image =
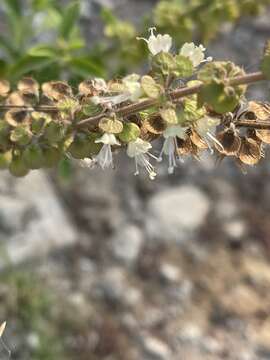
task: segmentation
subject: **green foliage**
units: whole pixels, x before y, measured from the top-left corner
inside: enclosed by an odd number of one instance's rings
[[[78,25],[78,21],[80,16],[80,1],[72,1],[64,8],[55,0],[33,0],[28,2],[26,11],[23,11],[20,1],[12,0],[4,0],[5,21],[4,25],[7,30],[0,35],[0,46],[2,55],[0,59],[1,69],[1,75],[14,81],[25,75],[33,75],[39,80],[49,80],[66,76],[74,81],[78,81],[84,77],[95,76],[103,76],[105,72],[103,65],[86,47]],[[35,38],[45,38],[44,42],[36,44]]]

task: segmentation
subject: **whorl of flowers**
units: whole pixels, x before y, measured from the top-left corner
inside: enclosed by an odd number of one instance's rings
[[[172,173],[185,157],[190,155],[199,160],[202,152],[208,151],[221,159],[227,156],[233,157],[240,165],[255,165],[264,155],[263,146],[270,143],[270,106],[266,103],[245,100],[246,84],[270,78],[270,47],[268,43],[262,62],[261,71],[246,75],[244,70],[231,62],[213,61],[211,57],[205,57],[205,47],[191,43],[184,44],[178,53],[171,52],[173,39],[168,35],[155,34],[153,27],[148,39],[139,38],[147,43],[150,55],[150,72],[146,75],[131,74],[120,80],[106,81],[100,78],[88,79],[79,84],[77,93],[64,81],[51,81],[40,85],[30,77],[22,79],[12,90],[8,81],[0,79],[0,168],[9,170],[14,176],[24,176],[32,169],[52,167],[65,157],[76,159],[85,166],[99,166],[103,169],[115,166],[114,155],[120,148],[125,149],[127,155],[134,163],[136,176],[143,168],[152,180],[158,173],[153,163],[168,159],[168,172]],[[154,148],[152,142],[158,138],[163,139],[163,143],[157,143]]]

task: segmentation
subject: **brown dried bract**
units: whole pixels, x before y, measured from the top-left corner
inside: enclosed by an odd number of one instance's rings
[[[242,138],[240,151],[239,152],[239,159],[240,159],[242,163],[249,165],[254,165],[258,163],[262,156],[261,155],[261,148],[255,140],[251,138]]]
[[[10,90],[10,83],[6,80],[0,80],[0,97],[4,98],[7,97]]]
[[[66,97],[71,97],[72,95],[72,90],[70,86],[65,82],[59,81],[52,81],[43,84],[42,87],[43,94],[47,97],[54,100],[58,101]]]
[[[39,85],[37,81],[34,79],[30,77],[25,77],[18,82],[17,87],[20,92],[25,93],[33,94],[37,96],[38,96],[39,89]]]
[[[197,146],[200,150],[208,149],[208,147],[209,147],[207,143],[199,134],[196,130],[192,129],[191,128],[190,134],[190,138],[193,144]]]
[[[18,126],[18,125],[26,122],[29,120],[29,116],[28,112],[24,110],[20,110],[14,109],[15,110],[10,110],[6,112],[4,117],[6,122],[10,125],[14,127]]]
[[[165,130],[167,126],[167,124],[165,120],[158,114],[157,115],[153,115],[148,117],[148,118],[143,121],[142,126],[143,127],[149,132],[153,134],[162,134]]]

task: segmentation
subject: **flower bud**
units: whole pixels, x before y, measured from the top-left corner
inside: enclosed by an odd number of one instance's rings
[[[13,153],[11,162],[9,166],[9,170],[12,175],[16,177],[22,177],[28,174],[29,170],[24,161],[22,158],[21,153],[20,153],[14,152],[16,153]]]
[[[28,146],[27,146],[23,152],[22,157],[25,164],[29,169],[38,169],[42,167],[44,163],[43,151],[42,150],[39,144],[32,144]]]

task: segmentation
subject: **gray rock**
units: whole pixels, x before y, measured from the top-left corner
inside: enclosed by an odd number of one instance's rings
[[[110,302],[117,303],[121,304],[125,306],[134,306],[139,302],[141,298],[141,294],[140,290],[135,287],[130,285],[123,269],[116,267],[118,268],[112,268],[107,270],[101,277],[101,279],[98,279],[96,285],[96,293],[98,297],[102,297]]]
[[[128,264],[132,264],[136,261],[140,252],[143,242],[143,234],[141,230],[137,227],[133,225],[126,225],[118,231],[115,235],[111,240],[111,244],[112,252],[116,258]]]
[[[31,172],[26,178],[16,179],[5,173],[1,173],[0,184],[0,239],[1,245],[0,264],[0,268],[10,263],[17,264],[31,258],[43,256],[54,250],[74,244],[77,239],[77,235],[60,203],[56,197],[51,184],[42,171]]]
[[[194,186],[186,185],[162,191],[153,196],[148,205],[148,215],[146,221],[146,226],[147,232],[150,238],[160,240],[164,242],[169,241],[173,241],[177,243],[182,243],[190,239],[203,224],[210,209],[210,202],[206,195]]]

